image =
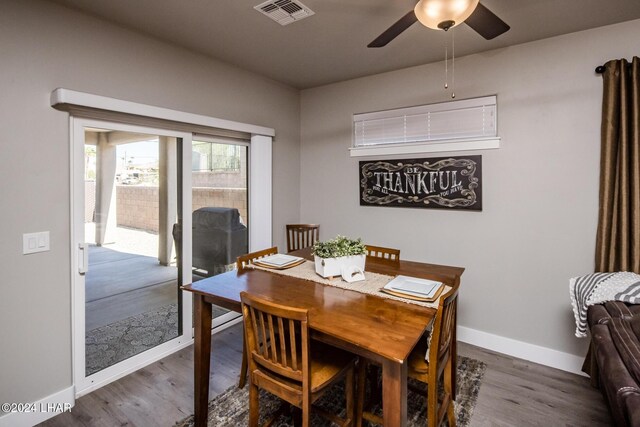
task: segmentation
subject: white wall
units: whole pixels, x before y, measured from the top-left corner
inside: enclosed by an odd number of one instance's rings
[[[419,66],[302,91],[301,206],[301,221],[322,223],[322,239],[340,233],[362,238],[369,243],[402,249],[402,258],[466,267],[461,284],[459,325],[582,357],[587,342],[573,337],[574,324],[569,301],[568,278],[593,271],[595,235],[597,225],[600,121],[602,78],[594,74],[594,68],[610,59],[637,55],[637,44],[629,40],[640,40],[640,20],[456,59],[456,99],[498,94],[498,124],[503,148],[471,153],[483,155],[483,212],[471,212],[358,206],[358,160],[349,157],[352,114],[449,100],[443,89],[444,63]],[[439,157],[439,153],[421,157]]]
[[[299,205],[295,195],[299,194],[299,92],[287,86],[47,2],[27,0],[3,0],[0,4],[0,143],[2,150],[0,157],[0,264],[2,268],[0,287],[0,402],[32,402],[71,385],[71,307],[69,233],[69,133],[68,115],[49,107],[49,94],[59,87],[274,128],[276,132],[273,157],[274,243],[284,247],[284,223],[298,221]],[[51,252],[22,256],[22,232],[51,231]]]

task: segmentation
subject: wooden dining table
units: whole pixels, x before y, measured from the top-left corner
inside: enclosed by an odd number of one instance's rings
[[[241,311],[240,293],[244,291],[281,304],[309,310],[309,325],[313,338],[373,360],[382,366],[383,419],[385,427],[405,427],[407,422],[407,359],[419,339],[435,317],[436,309],[367,294],[289,276],[280,275],[275,272],[249,268],[228,272],[201,280],[182,287],[194,294],[195,324],[194,351],[194,391],[195,426],[202,427],[207,425],[210,369],[211,343],[212,304],[237,312]],[[406,261],[390,261],[378,258],[367,257],[365,270],[390,276],[403,275],[435,280],[451,285],[459,281],[465,268]],[[290,254],[312,259],[311,250],[307,248]]]

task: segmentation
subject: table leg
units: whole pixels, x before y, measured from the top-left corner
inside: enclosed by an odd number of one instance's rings
[[[195,427],[206,427],[208,416],[208,399],[210,368],[211,344],[212,305],[204,300],[203,296],[196,294],[194,295],[195,311],[194,363],[194,399]]]
[[[383,389],[382,394],[384,427],[407,427],[407,367],[406,363],[399,363],[391,361],[385,361],[383,364]]]

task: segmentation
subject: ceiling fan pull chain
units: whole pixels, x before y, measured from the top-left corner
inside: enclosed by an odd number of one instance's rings
[[[452,93],[451,98],[454,99],[455,97],[455,26],[452,30]]]
[[[445,79],[444,88],[447,89],[448,87],[448,47],[446,41],[445,44]]]

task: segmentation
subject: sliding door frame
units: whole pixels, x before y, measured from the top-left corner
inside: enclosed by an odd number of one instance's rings
[[[192,151],[192,134],[136,125],[131,125],[95,119],[80,118],[71,116],[70,121],[71,149],[71,227],[72,343],[74,387],[77,398],[139,369],[193,343],[192,324],[192,296],[190,292],[181,291],[178,299],[181,303],[181,334],[175,338],[115,364],[86,377],[85,308],[85,276],[79,273],[79,269],[89,257],[80,255],[79,245],[84,243],[84,163],[85,129],[89,127],[178,138],[182,140],[178,161],[185,165],[191,165]],[[191,271],[192,254],[191,215],[182,214],[183,239],[181,243],[182,263],[182,271]],[[180,202],[183,213],[190,213],[192,204],[191,185],[191,167],[181,167],[182,175],[178,180],[182,185]],[[190,283],[183,273],[182,285]]]
[[[79,189],[75,188],[77,169],[81,164],[84,171],[84,146],[81,150],[75,149],[79,139],[74,136],[79,123],[86,123],[91,119],[100,122],[113,123],[136,124],[146,129],[153,128],[156,134],[168,135],[179,133],[183,139],[182,145],[184,165],[191,165],[192,133],[235,137],[242,136],[250,140],[249,158],[248,209],[251,220],[249,227],[249,251],[254,251],[272,246],[272,146],[276,131],[272,128],[202,115],[62,88],[51,91],[50,102],[51,107],[69,113],[71,174],[70,179],[70,209],[71,243],[70,247],[72,299],[72,364],[73,380],[77,396],[85,394],[146,365],[149,361],[131,367],[127,371],[103,378],[78,393],[76,357],[78,344],[75,339],[79,333],[84,334],[84,312],[82,312],[82,331],[77,331],[76,310],[79,300],[84,304],[84,295],[75,295],[74,290],[79,265],[75,225],[76,218],[84,218],[84,212],[77,212],[79,202],[74,198]],[[182,271],[190,271],[192,254],[191,215],[184,214],[191,211],[191,191],[183,195],[183,216],[183,255]],[[191,189],[191,167],[182,167],[182,187]],[[183,318],[192,319],[191,296],[184,294],[183,303],[188,305],[183,311]],[[180,345],[185,347],[193,342],[193,338],[186,336],[190,339]],[[173,349],[155,357],[161,358],[177,350]],[[83,187],[80,202],[85,198]],[[221,329],[234,322],[229,322],[217,329]],[[183,334],[193,328],[183,328]]]

